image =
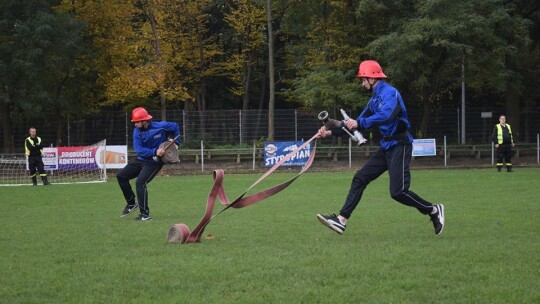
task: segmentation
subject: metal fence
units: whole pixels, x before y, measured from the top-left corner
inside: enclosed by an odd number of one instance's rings
[[[198,148],[202,139],[208,147],[214,147],[243,144],[250,146],[256,141],[264,141],[268,134],[268,111],[247,110],[249,111],[231,110],[207,111],[206,112],[173,110],[167,112],[167,121],[174,121],[181,125],[182,138],[186,147]],[[28,135],[27,131],[30,126],[36,127],[39,135],[46,145],[55,145],[57,138],[56,134],[60,134],[60,145],[67,146],[87,145],[106,139],[108,145],[126,145],[130,148],[133,125],[130,121],[130,113],[119,111],[103,111],[102,113],[75,120],[70,120],[60,129],[51,118],[28,121],[17,121],[12,127],[15,142],[23,151],[23,142]],[[320,128],[321,122],[317,119],[318,111],[291,109],[275,111],[275,141],[284,141],[308,139]],[[446,108],[431,113],[426,132],[421,138],[435,138],[440,141],[445,135],[449,144],[460,144],[460,114],[458,108]],[[489,143],[493,127],[498,121],[498,113],[502,113],[502,109],[489,109],[494,115],[490,118],[482,118],[481,113],[487,110],[484,108],[468,108],[466,114],[466,144],[482,144]],[[516,141],[523,143],[534,143],[540,128],[540,109],[525,114],[527,119],[522,119],[519,127],[509,121],[512,126]],[[408,110],[412,133],[417,135],[422,116],[421,110],[412,108]],[[378,131],[374,130],[371,135],[375,143],[379,140]],[[149,111],[156,118],[160,117],[160,111]],[[1,137],[0,148],[5,138]],[[351,113],[352,118],[359,113]],[[336,119],[342,119],[339,115]]]

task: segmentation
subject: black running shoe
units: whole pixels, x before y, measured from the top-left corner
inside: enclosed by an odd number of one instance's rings
[[[440,235],[443,231],[445,223],[444,210],[444,205],[440,204],[435,205],[435,207],[439,210],[434,214],[430,214],[431,220],[433,224],[435,231],[435,235]]]
[[[138,209],[139,206],[136,202],[135,205],[126,205],[125,209],[124,210],[121,214],[120,217],[124,217],[130,214],[137,209]]]
[[[149,215],[144,214],[140,214],[139,216],[134,219],[137,221],[148,221],[152,219]]]
[[[321,223],[333,230],[339,234],[343,234],[345,230],[346,226],[346,225],[341,223],[341,222],[336,215],[337,214],[333,214],[328,216],[320,214],[317,214],[317,217]]]

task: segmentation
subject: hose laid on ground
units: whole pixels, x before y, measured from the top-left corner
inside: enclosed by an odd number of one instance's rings
[[[317,142],[315,141],[312,153],[300,172],[294,177],[287,181],[259,192],[247,197],[244,197],[248,191],[267,177],[285,162],[305,147],[317,137],[315,134],[311,139],[307,141],[283,158],[264,174],[243,193],[232,202],[228,199],[223,186],[224,172],[221,168],[213,171],[214,184],[208,196],[205,214],[194,230],[190,232],[188,226],[182,223],[178,224],[174,224],[170,226],[167,236],[167,241],[171,243],[195,243],[200,242],[201,236],[205,228],[213,218],[226,210],[230,208],[241,208],[246,207],[269,197],[281,191],[287,187],[309,168],[312,164],[315,155]],[[226,207],[212,217],[212,215],[216,197]]]

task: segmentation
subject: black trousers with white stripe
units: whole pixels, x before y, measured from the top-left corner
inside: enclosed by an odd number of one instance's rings
[[[409,166],[412,152],[412,144],[406,143],[402,143],[397,146],[385,152],[381,147],[354,176],[346,201],[339,214],[346,218],[350,218],[354,210],[357,206],[367,185],[388,170],[390,182],[389,189],[392,198],[405,205],[413,207],[424,214],[429,214],[433,208],[431,203],[423,199],[409,189],[411,179]]]
[[[147,185],[159,172],[163,168],[163,163],[151,162],[146,162],[136,159],[131,161],[121,170],[117,174],[117,178],[118,182],[126,201],[130,205],[135,205],[135,195],[130,184],[130,180],[136,178],[136,183],[137,201],[138,201],[141,214],[149,215],[150,210],[148,206],[148,194]]]

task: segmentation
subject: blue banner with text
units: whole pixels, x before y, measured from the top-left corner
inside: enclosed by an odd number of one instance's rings
[[[272,167],[290,153],[303,144],[303,142],[291,141],[293,142],[264,142],[264,161],[266,167]],[[306,163],[309,158],[311,154],[311,143],[299,151],[288,160],[281,165],[283,166],[302,166]]]

